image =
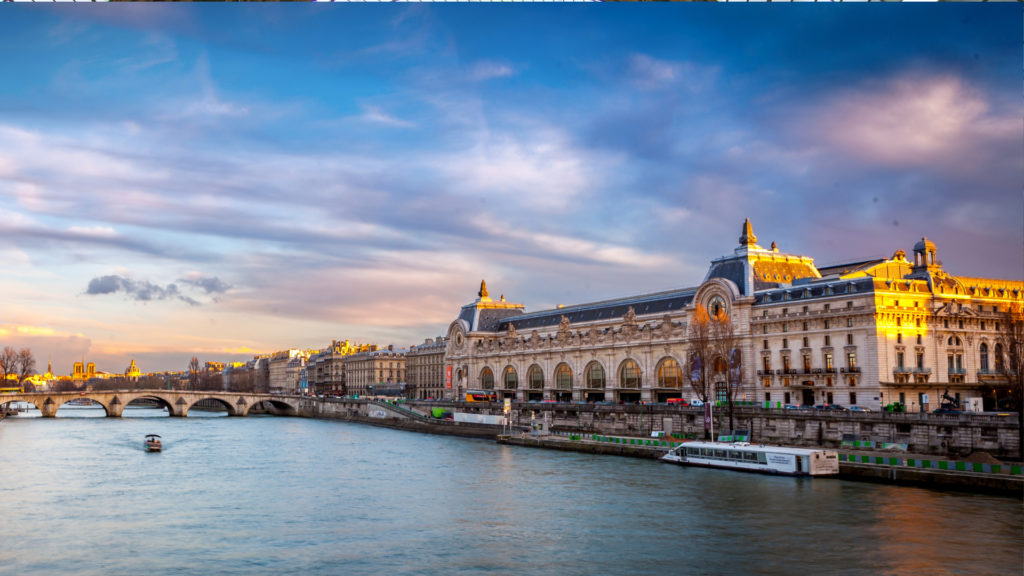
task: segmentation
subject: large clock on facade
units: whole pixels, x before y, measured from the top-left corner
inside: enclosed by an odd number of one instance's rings
[[[456,332],[455,337],[455,345],[457,348],[461,348],[463,344],[463,336],[461,332]]]
[[[715,295],[708,302],[707,310],[710,316],[713,317],[717,316],[721,312],[726,312],[726,305],[724,299],[720,296]]]

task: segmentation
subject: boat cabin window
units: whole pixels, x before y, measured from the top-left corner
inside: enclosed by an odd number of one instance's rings
[[[714,456],[717,458],[722,458],[722,459],[726,458],[726,451],[724,450],[720,450],[716,449],[715,451],[714,449]]]
[[[766,454],[762,452],[761,452],[757,454],[757,459],[760,464],[767,464],[767,461]]]
[[[729,452],[729,456],[728,456],[730,459],[737,460],[741,459],[741,453],[738,451],[732,450],[730,451]]]
[[[743,459],[746,461],[756,462],[758,460],[757,455],[757,453],[753,452],[744,452],[743,455]]]

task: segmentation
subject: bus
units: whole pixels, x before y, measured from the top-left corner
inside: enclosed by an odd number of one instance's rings
[[[493,402],[497,401],[497,395],[495,391],[491,390],[467,390],[465,396],[465,402]]]

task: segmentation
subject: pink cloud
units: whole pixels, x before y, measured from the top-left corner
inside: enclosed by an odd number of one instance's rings
[[[820,102],[817,111],[811,114],[811,130],[817,133],[814,137],[835,147],[841,152],[884,165],[903,166],[926,166],[973,153],[977,148],[1020,136],[1020,117],[995,113],[986,96],[955,76],[935,76],[909,75],[878,82],[870,82],[841,92]]]

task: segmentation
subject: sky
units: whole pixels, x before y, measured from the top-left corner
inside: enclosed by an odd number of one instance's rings
[[[32,5],[4,3],[0,22],[0,344],[31,348],[40,368],[66,375],[81,358],[108,372],[123,372],[133,357],[143,372],[186,369],[189,360],[241,361],[279,349],[321,349],[337,339],[404,347],[441,335],[486,278],[491,295],[526,305],[526,311],[698,285],[712,259],[732,252],[748,216],[762,245],[813,257],[819,266],[906,252],[924,235],[935,242],[946,270],[958,276],[1024,278],[1024,143],[1021,6],[1000,4],[823,5],[535,4]]]

